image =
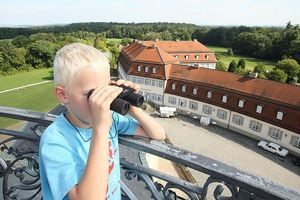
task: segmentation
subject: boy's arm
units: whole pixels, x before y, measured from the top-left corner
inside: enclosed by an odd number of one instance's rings
[[[112,121],[111,117],[111,113],[109,109],[111,102],[121,93],[121,89],[114,86],[107,86],[109,87],[96,88],[89,99],[89,102],[92,119],[93,134],[90,145],[89,153],[85,170],[79,183],[71,189],[68,195],[71,200],[86,200],[84,199],[92,200],[105,199],[107,190],[109,171],[109,132]]]
[[[139,122],[139,124],[134,135],[136,136],[140,136],[157,140],[164,140],[166,137],[166,135],[162,126],[153,118],[146,113],[141,109],[133,106],[131,106],[129,110],[129,114]]]

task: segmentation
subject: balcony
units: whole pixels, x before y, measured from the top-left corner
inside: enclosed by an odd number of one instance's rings
[[[219,199],[238,199],[242,200],[265,199],[284,199],[291,200],[300,199],[300,193],[286,187],[274,183],[262,177],[256,176],[228,165],[204,156],[190,152],[172,145],[168,141],[162,142],[152,140],[131,138],[132,137],[119,137],[120,149],[120,161],[122,169],[122,181],[121,185],[122,195],[122,199],[166,199],[170,200],[181,199]],[[26,122],[21,130],[13,130],[0,128],[0,186],[2,183],[2,195],[4,200],[13,199],[42,199],[39,175],[38,150],[39,140],[41,135],[46,127],[51,124],[58,114],[62,112],[63,107],[57,107],[49,113],[43,113],[26,110],[0,106],[0,117],[16,119]],[[151,154],[170,161],[180,169],[185,178],[180,178],[169,175],[164,171],[160,171],[149,167],[131,156],[141,152]],[[197,184],[189,175],[187,167],[207,176],[206,182],[202,185]]]

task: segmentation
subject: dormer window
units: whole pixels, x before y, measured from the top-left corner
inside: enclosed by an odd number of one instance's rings
[[[182,87],[182,92],[186,92],[186,87],[188,86],[184,85]]]
[[[276,119],[281,120],[282,120],[284,116],[284,112],[280,111],[278,111],[276,117]]]
[[[210,98],[208,99],[212,98],[212,91],[208,91],[207,94],[207,98]]]
[[[174,55],[174,58],[177,59],[178,57],[178,55]]]
[[[245,100],[239,100],[238,105],[238,107],[243,108],[244,106]]]
[[[209,59],[209,55],[207,53],[205,56],[206,61],[207,60]]]
[[[193,95],[197,95],[198,90],[199,89],[195,87],[194,89],[193,87]]]
[[[199,60],[199,55],[195,55],[195,59],[198,60]]]
[[[189,59],[189,55],[185,55],[185,59],[188,60]]]
[[[257,105],[256,108],[256,112],[260,114],[262,113],[263,107],[262,105]]]
[[[139,66],[141,65],[137,66],[137,71],[139,71],[140,73],[141,69],[141,66]]]
[[[152,68],[152,73],[156,73],[156,68],[154,68],[156,67]]]
[[[176,83],[173,83],[172,86],[172,90],[175,90],[176,88]]]
[[[223,103],[227,103],[228,97],[229,96],[223,95],[222,97],[222,101]]]
[[[145,68],[145,69],[146,74],[149,70],[149,67],[147,65]]]

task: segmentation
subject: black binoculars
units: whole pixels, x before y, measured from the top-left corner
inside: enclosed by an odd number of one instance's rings
[[[123,88],[123,90],[113,101],[110,106],[110,110],[117,112],[122,115],[126,115],[128,112],[131,104],[133,106],[139,107],[143,104],[144,100],[144,97],[141,95],[133,92],[136,90],[123,85],[118,86]],[[88,93],[87,96],[87,98],[88,100],[90,96],[94,90],[95,89],[91,89]]]

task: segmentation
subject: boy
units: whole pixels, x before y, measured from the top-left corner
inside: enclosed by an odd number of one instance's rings
[[[118,134],[133,135],[146,137],[159,140],[165,140],[165,135],[164,130],[155,120],[145,113],[139,108],[131,106],[129,112],[130,116],[123,116],[109,109],[111,102],[121,93],[122,89],[116,86],[122,84],[138,91],[140,87],[131,82],[122,80],[115,82],[110,80],[110,69],[108,61],[102,53],[93,47],[78,43],[73,44],[67,45],[58,51],[54,60],[54,72],[55,94],[59,102],[65,105],[67,112],[59,116],[45,131],[42,136],[40,143],[40,171],[43,199],[45,200],[78,199],[91,200],[114,199],[121,200],[119,155],[118,148]],[[89,99],[87,99],[87,94],[90,89],[95,89]]]

